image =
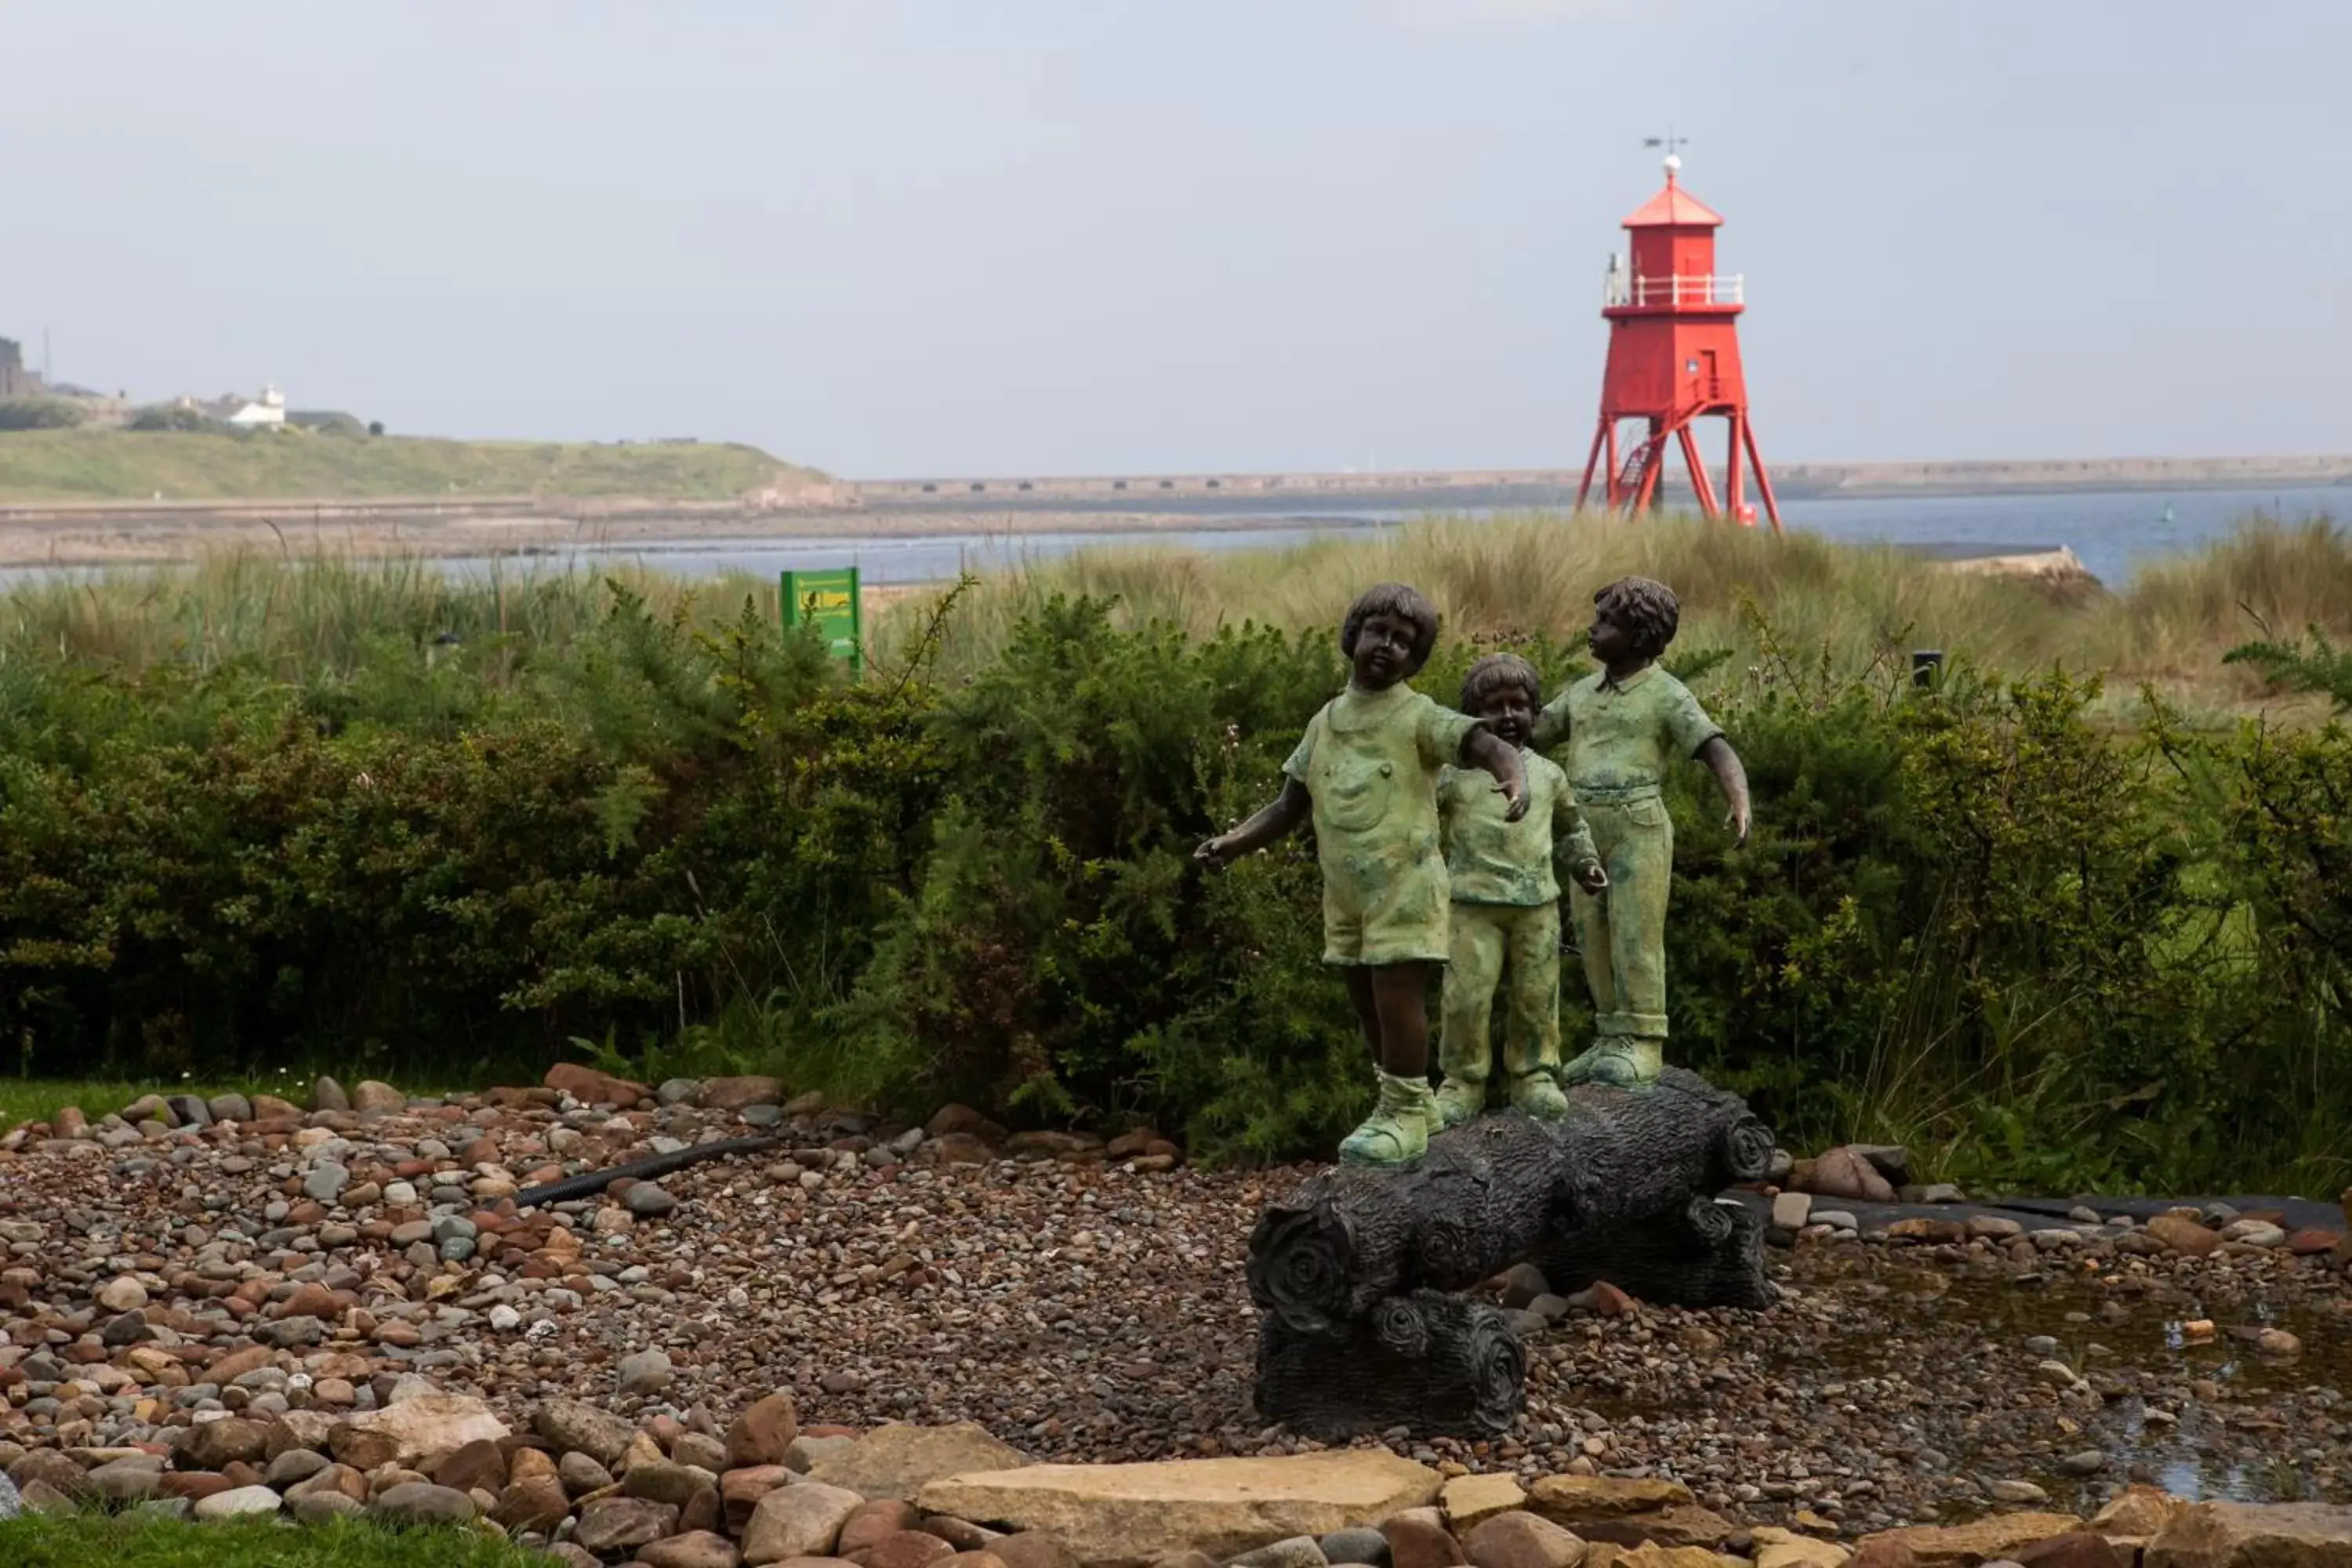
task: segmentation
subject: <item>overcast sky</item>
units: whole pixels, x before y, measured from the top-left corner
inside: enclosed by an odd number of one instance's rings
[[[1585,452],[1601,362],[1599,281],[1620,220],[1660,182],[1644,134],[1685,132],[1685,184],[1725,215],[1719,264],[1747,276],[1748,380],[1768,458],[2325,452],[2352,448],[2352,7],[2338,0],[2011,3],[1848,0],[0,0],[0,335],[52,342],[58,375],[145,398],[281,383],[297,406],[345,407],[404,431],[478,437],[739,438],[845,475],[1574,465]]]

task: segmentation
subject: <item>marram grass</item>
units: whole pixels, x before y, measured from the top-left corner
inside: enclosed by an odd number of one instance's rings
[[[1355,592],[1382,579],[1412,583],[1438,604],[1450,634],[1499,643],[1541,636],[1564,644],[1581,639],[1596,588],[1627,574],[1654,577],[1675,587],[1684,609],[1679,647],[1729,647],[1738,668],[1785,658],[1842,675],[1906,669],[1909,650],[1928,647],[1991,669],[2018,674],[2057,666],[2105,677],[2113,699],[2128,698],[2142,682],[2192,710],[2242,706],[2264,695],[2256,672],[2220,662],[2227,649],[2273,630],[2291,637],[2314,625],[2336,636],[2352,634],[2352,531],[2319,516],[2296,524],[2253,517],[2204,549],[2147,567],[2117,592],[2056,594],[2022,582],[1952,570],[1888,547],[1852,546],[1801,533],[1783,537],[1681,517],[1636,520],[1531,512],[1479,520],[1440,520],[1278,551],[1193,552],[1144,544],[1107,546],[989,578],[964,597],[944,631],[944,664],[963,670],[983,664],[1025,610],[1055,593],[1117,595],[1127,621],[1163,618],[1203,633],[1224,622],[1335,628]],[[919,595],[877,617],[886,663],[921,623]]]
[[[1738,669],[1780,659],[1844,677],[1876,670],[1896,679],[1915,647],[2014,675],[2055,667],[2105,678],[2111,705],[2129,703],[2143,684],[2193,715],[2215,716],[2268,700],[2258,671],[2221,662],[2228,648],[2267,635],[2352,637],[2352,531],[2320,515],[2297,523],[2253,517],[2205,548],[2147,566],[2117,591],[2057,595],[2027,584],[1958,572],[1895,551],[1667,518],[1638,521],[1525,512],[1486,520],[1440,520],[1285,549],[1203,552],[1141,542],[1108,544],[994,574],[961,597],[942,626],[930,626],[936,591],[876,596],[867,619],[877,664],[897,669],[921,637],[936,628],[941,670],[956,678],[987,663],[1024,612],[1055,594],[1117,596],[1123,622],[1163,618],[1199,633],[1245,621],[1295,629],[1334,627],[1356,591],[1381,579],[1412,582],[1438,603],[1450,634],[1497,644],[1538,637],[1571,644],[1582,636],[1595,588],[1630,573],[1672,584],[1684,605],[1681,648],[1728,647]],[[519,561],[481,577],[449,575],[426,558],[296,557],[242,552],[196,564],[21,582],[0,594],[0,664],[59,659],[127,668],[247,661],[288,681],[352,670],[386,643],[424,650],[443,636],[524,652],[564,647],[609,614],[616,583],[666,616],[711,626],[736,618],[747,601],[772,621],[774,582],[748,576],[688,580],[638,566]]]

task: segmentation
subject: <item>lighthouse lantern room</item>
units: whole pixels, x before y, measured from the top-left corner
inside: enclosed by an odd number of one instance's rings
[[[1680,447],[1698,507],[1709,518],[1726,513],[1752,527],[1756,510],[1745,499],[1745,460],[1773,530],[1780,531],[1780,519],[1750,421],[1736,325],[1744,306],[1744,279],[1716,270],[1715,233],[1723,218],[1679,186],[1680,158],[1670,150],[1664,160],[1665,185],[1622,222],[1629,237],[1627,254],[1612,258],[1604,284],[1603,316],[1612,325],[1599,419],[1577,503],[1586,505],[1597,470],[1605,471],[1605,504],[1611,509],[1650,510],[1658,502],[1669,441]],[[1694,422],[1706,416],[1728,422],[1724,491],[1720,504],[1697,443]],[[1620,425],[1638,418],[1643,426],[1630,447],[1621,449]]]

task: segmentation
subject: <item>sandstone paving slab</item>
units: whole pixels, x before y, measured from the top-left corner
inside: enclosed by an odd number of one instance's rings
[[[1173,1552],[1196,1549],[1222,1561],[1292,1536],[1321,1536],[1353,1526],[1375,1526],[1404,1510],[1430,1505],[1439,1496],[1443,1479],[1433,1469],[1385,1451],[1366,1450],[1094,1466],[1048,1465],[949,1478],[924,1488],[918,1501],[926,1510],[1013,1530],[1051,1531],[1088,1564],[1145,1563]]]

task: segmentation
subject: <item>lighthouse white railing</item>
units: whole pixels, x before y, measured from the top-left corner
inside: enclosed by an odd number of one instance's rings
[[[1744,275],[1670,275],[1663,277],[1635,276],[1611,270],[1604,279],[1604,307],[1651,307],[1655,306],[1744,305]]]

